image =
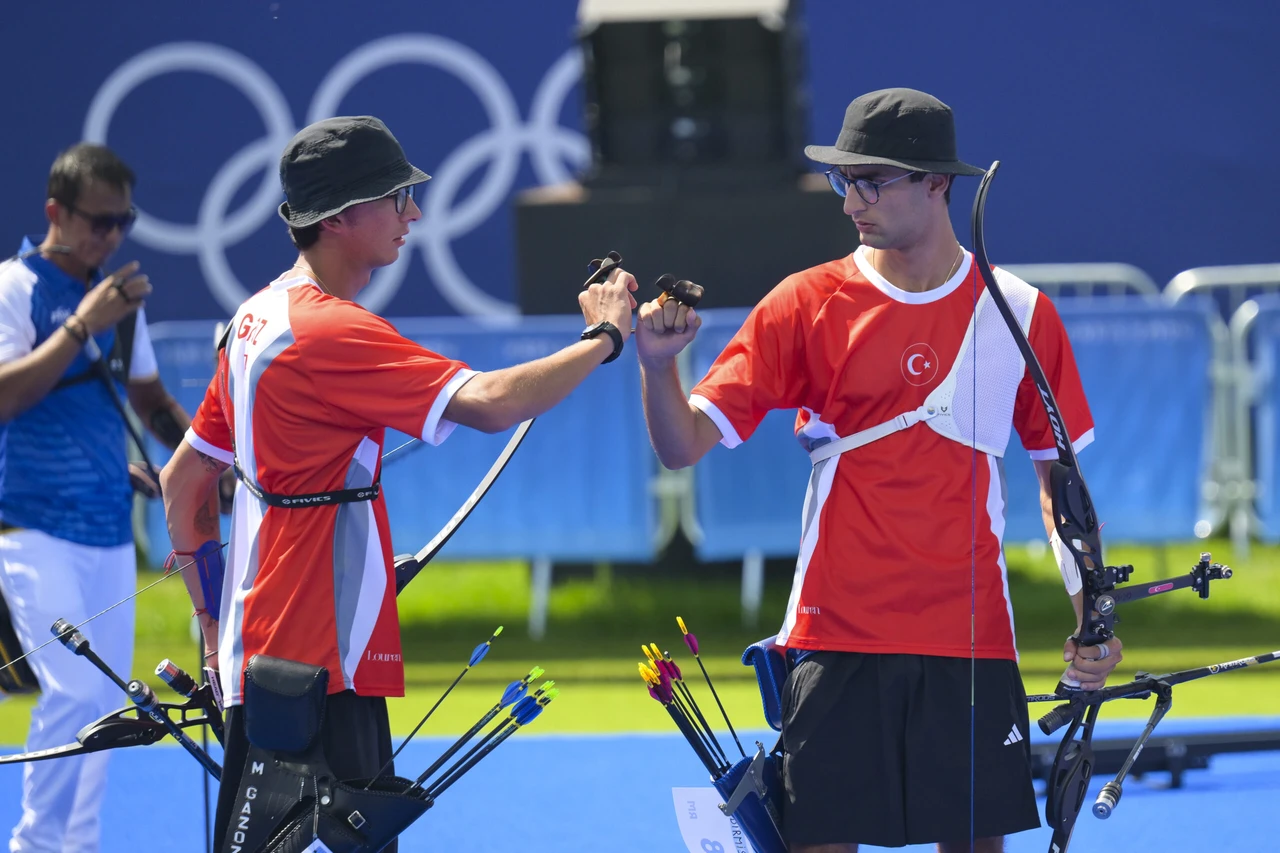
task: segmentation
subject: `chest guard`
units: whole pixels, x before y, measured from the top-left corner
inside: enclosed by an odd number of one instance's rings
[[[1003,457],[1008,441],[1017,393],[1025,371],[1025,363],[997,307],[993,305],[988,291],[984,289],[978,301],[966,333],[947,376],[926,398],[922,405],[875,426],[818,446],[809,453],[814,465],[922,422],[942,436],[996,457]],[[1011,274],[996,270],[996,277],[1024,332],[1029,331],[1038,291]]]

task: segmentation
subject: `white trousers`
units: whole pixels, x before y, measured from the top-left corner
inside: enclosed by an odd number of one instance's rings
[[[78,545],[31,529],[0,534],[0,584],[12,614],[14,629],[25,651],[52,639],[51,626],[59,617],[76,624],[135,591],[136,561],[133,544],[106,548]],[[88,755],[26,763],[23,772],[23,816],[13,831],[8,849],[16,853],[95,853],[99,848],[100,816],[105,788],[108,751]],[[26,750],[44,749],[75,742],[76,732],[91,722],[130,703],[122,691],[88,661],[56,642],[26,658],[41,685],[41,695],[32,712]],[[80,629],[94,651],[126,682],[130,677],[134,636],[134,604],[132,599]]]

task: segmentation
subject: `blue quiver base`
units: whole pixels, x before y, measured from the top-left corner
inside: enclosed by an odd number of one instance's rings
[[[774,731],[782,732],[782,720],[781,695],[788,673],[785,651],[776,644],[776,637],[771,637],[748,646],[742,657],[742,665],[754,667],[761,695],[766,722]]]
[[[726,801],[720,808],[726,814],[734,818],[757,853],[787,853],[787,846],[781,834],[782,779],[779,766],[780,756],[765,751],[763,745],[757,743],[758,751],[753,757],[741,759],[726,773],[713,783]]]

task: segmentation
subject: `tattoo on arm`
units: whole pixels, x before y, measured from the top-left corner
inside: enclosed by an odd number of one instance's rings
[[[184,431],[172,412],[173,401],[169,401],[166,405],[156,409],[150,416],[149,425],[152,432],[165,446],[172,450],[177,448],[184,436]]]
[[[198,450],[195,451],[201,461],[206,471],[213,473],[220,473],[230,467],[230,466],[223,462]]]
[[[197,533],[201,535],[216,538],[219,531],[219,524],[217,519],[211,511],[208,503],[206,502],[197,509],[194,519],[194,525]]]

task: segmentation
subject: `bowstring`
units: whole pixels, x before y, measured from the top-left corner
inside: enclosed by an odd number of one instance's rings
[[[976,555],[977,501],[977,453],[976,440],[977,426],[976,417],[978,340],[978,272],[976,268],[977,259],[975,254],[971,267],[973,312],[972,321],[974,332],[971,339],[973,349],[971,407],[971,588],[970,637],[970,848],[971,853],[976,845],[975,805],[976,801]]]
[[[172,577],[171,576],[180,574],[187,568],[196,564],[197,560],[193,560],[175,568],[167,569],[161,578],[150,583],[72,627],[70,631],[75,631]],[[0,667],[0,672],[4,671],[44,648],[62,640],[66,634],[58,635],[7,663]],[[400,450],[420,440],[416,438],[412,439],[385,453],[380,458],[380,462]],[[228,547],[229,542],[224,542],[219,544],[219,550]]]
[[[4,671],[44,648],[62,640],[68,634],[79,629],[100,617],[131,600],[175,575],[179,575],[188,567],[195,565],[198,561],[194,559],[184,565],[168,570],[158,579],[75,625],[68,631],[58,635],[16,658],[0,667],[0,671]],[[219,550],[227,547],[229,543],[224,542],[219,545]]]

